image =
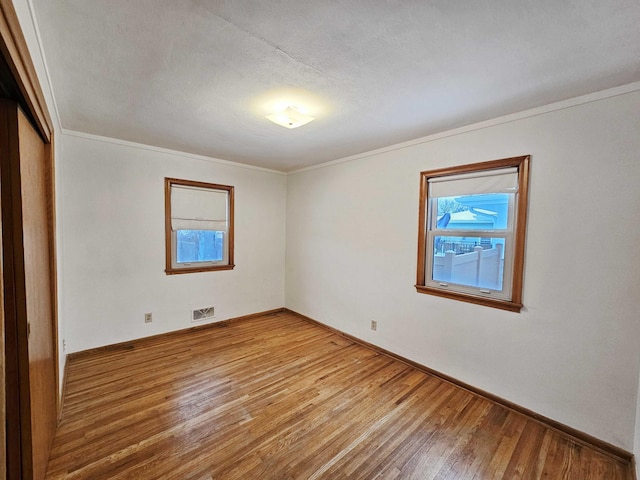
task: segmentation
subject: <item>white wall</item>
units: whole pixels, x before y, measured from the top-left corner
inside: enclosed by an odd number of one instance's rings
[[[631,451],[633,447],[639,360],[638,286],[640,279],[640,187],[639,91],[537,115],[425,139],[423,143],[416,143],[288,176],[287,217],[286,305],[293,310]],[[524,284],[524,310],[518,314],[415,292],[419,180],[419,171],[514,156],[532,154],[530,202]],[[378,332],[369,330],[370,319],[378,320]]]
[[[297,174],[288,177],[286,285],[288,307],[625,448],[640,456],[640,407],[636,307],[640,267],[638,214],[639,200],[639,122],[640,100],[638,92],[411,146],[353,161]],[[217,320],[283,306],[284,176],[195,159],[190,157],[63,135],[27,0],[13,0],[58,135],[56,147],[60,368],[64,368],[63,338],[73,351],[191,326],[187,313],[192,306],[217,305]],[[419,170],[532,153],[532,184],[523,312],[519,315],[419,294],[412,287],[415,281],[418,177]],[[236,271],[164,276],[162,179],[165,175],[234,184],[237,188]],[[146,310],[154,313],[153,324],[142,323]],[[376,334],[367,329],[371,318],[379,321]]]
[[[190,322],[191,309],[215,305],[217,321],[284,306],[284,254],[286,177],[282,174],[153,149],[67,134],[63,136],[63,170],[64,186],[62,198],[64,246],[63,313],[66,320],[67,351],[72,352],[198,325]],[[164,198],[164,177],[176,177],[235,186],[235,270],[175,275],[165,275]],[[144,324],[144,312],[153,313],[153,323]]]

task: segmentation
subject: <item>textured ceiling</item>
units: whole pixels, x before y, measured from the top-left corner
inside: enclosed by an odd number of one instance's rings
[[[134,0],[32,0],[62,125],[67,129],[220,158],[285,171],[332,160],[517,111],[640,80],[640,0],[434,0],[286,0],[278,1]],[[273,124],[263,116],[290,102],[318,119],[298,129],[289,130]]]

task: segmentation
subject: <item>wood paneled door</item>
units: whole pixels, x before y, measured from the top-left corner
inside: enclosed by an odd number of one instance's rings
[[[2,227],[2,269],[5,333],[7,440],[7,477],[37,480],[44,478],[57,419],[56,398],[56,357],[54,319],[54,302],[55,286],[53,268],[53,212],[52,169],[49,148],[14,101],[0,100],[0,188]]]

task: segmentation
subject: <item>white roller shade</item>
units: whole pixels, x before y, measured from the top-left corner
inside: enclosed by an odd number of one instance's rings
[[[204,230],[227,231],[228,192],[226,191],[176,185],[171,185],[171,230]]]
[[[429,194],[432,198],[493,193],[516,193],[518,189],[518,169],[514,167],[472,173],[429,178]]]

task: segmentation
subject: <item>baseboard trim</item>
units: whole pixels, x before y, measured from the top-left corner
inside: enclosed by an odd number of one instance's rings
[[[187,333],[228,326],[229,324],[241,322],[253,319],[259,317],[279,313],[285,311],[284,307],[274,309],[224,320],[186,328],[126,341],[93,348],[68,354],[65,369],[68,364],[69,360],[75,360],[93,356],[97,354],[125,350],[130,350],[144,346],[146,344],[157,342],[159,340],[167,339]]]
[[[423,372],[437,377],[449,383],[525,416],[545,426],[568,436],[576,442],[595,449],[611,457],[630,464],[635,479],[634,455],[630,452],[557,421],[552,419],[498,396],[478,388],[404,357],[334,328],[314,319],[286,308],[283,310],[300,318],[329,330],[356,343],[413,367]]]
[[[68,354],[65,366],[61,400],[58,415],[60,421],[62,417],[62,405],[64,404],[67,378],[67,369],[70,360],[77,360],[98,354],[124,350],[132,350],[160,340],[167,339],[187,333],[225,327],[233,323],[248,321],[262,316],[276,314],[284,312],[326,329],[351,341],[389,357],[404,363],[425,373],[435,376],[446,382],[500,405],[567,436],[577,443],[593,448],[611,457],[629,464],[631,473],[630,480],[636,480],[635,459],[632,453],[609,443],[498,396],[464,382],[395,353],[337,329],[312,318],[287,308],[282,307],[270,310],[233,318],[217,322],[201,325],[103,346]]]

